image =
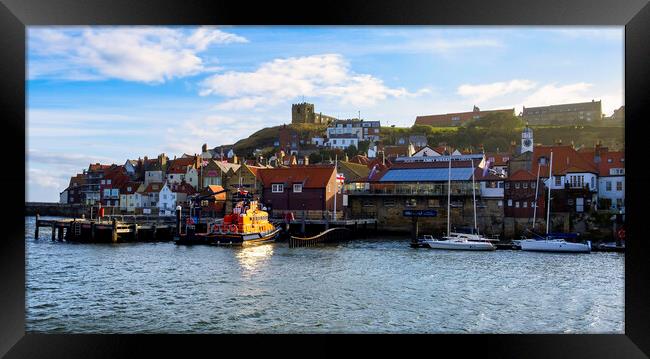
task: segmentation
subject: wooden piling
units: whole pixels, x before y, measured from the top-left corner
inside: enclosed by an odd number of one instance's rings
[[[51,240],[54,241],[55,241],[56,231],[56,227],[54,223],[54,221],[51,226]]]
[[[112,221],[112,242],[115,243],[118,241],[117,224],[117,222],[115,218],[113,218]]]
[[[91,240],[94,241],[95,239],[95,223],[93,220],[90,225],[91,236]]]
[[[156,240],[157,233],[157,229],[155,224],[153,224],[152,227],[152,240]]]
[[[35,233],[34,237],[36,238],[34,239],[38,239],[39,235],[40,217],[40,216],[37,212],[36,216]]]
[[[64,232],[65,228],[64,226],[59,226],[58,231],[58,239],[59,241],[63,241],[64,236]]]

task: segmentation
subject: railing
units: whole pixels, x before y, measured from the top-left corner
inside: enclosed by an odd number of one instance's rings
[[[323,220],[327,218],[329,220],[334,220],[334,211],[310,210],[272,210],[270,214],[271,218],[280,219],[285,219],[289,213],[293,213],[294,220],[302,220],[303,218],[307,220]],[[336,220],[344,219],[344,211],[336,211]]]
[[[353,185],[348,185],[346,188],[348,195],[413,195],[436,196],[447,196],[447,184],[418,183],[410,184],[380,184],[372,183],[366,188],[358,188]],[[452,183],[451,190],[451,195],[472,195],[472,183]],[[476,193],[480,195],[480,189],[477,183],[476,188]]]

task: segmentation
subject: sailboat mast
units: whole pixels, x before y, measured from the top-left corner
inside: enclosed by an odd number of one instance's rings
[[[447,216],[447,236],[450,237],[450,208],[451,180],[451,154],[449,158],[448,180],[448,195]]]
[[[552,167],[553,153],[551,150],[550,157],[549,171],[548,190],[548,196],[547,211],[546,230],[547,240],[548,238],[549,232],[550,214],[551,196],[552,174]]]
[[[536,182],[536,189],[535,196],[533,204],[534,210],[532,225],[534,231],[536,219],[536,212],[538,199],[539,181],[540,170],[541,166],[538,165],[537,177]]]
[[[473,159],[471,159],[472,171],[472,177],[473,193],[473,197],[474,217],[474,228],[476,232],[476,234],[479,234],[478,230],[477,221],[476,201],[475,188],[475,173],[474,175],[475,169],[473,163]]]
[[[334,203],[333,220],[336,221],[336,214],[338,186],[338,154],[336,154],[335,157],[335,184],[334,199]]]

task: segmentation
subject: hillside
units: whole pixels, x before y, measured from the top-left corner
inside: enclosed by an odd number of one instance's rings
[[[382,142],[387,145],[395,144],[398,138],[415,134],[426,135],[430,145],[436,146],[441,143],[445,143],[454,147],[476,151],[482,147],[487,151],[506,151],[510,148],[513,141],[519,145],[523,124],[508,118],[502,119],[494,118],[489,122],[472,126],[454,127],[435,127],[423,125],[416,125],[412,127],[381,127]],[[557,126],[547,125],[545,126],[530,126],[533,130],[535,143],[548,145],[553,144],[560,140],[565,144],[573,143],[576,147],[584,146],[592,148],[599,139],[603,145],[615,150],[624,149],[624,126],[587,126],[575,125]],[[270,153],[274,151],[274,142],[278,141],[282,125],[262,129],[256,132],[249,137],[238,141],[234,145],[235,152],[239,155],[249,157],[255,149],[261,149],[265,152]],[[326,130],[326,125],[304,124],[290,124],[286,126],[292,131],[297,131],[301,139],[309,139],[315,136],[322,136]]]
[[[255,149],[268,149],[269,147],[273,147],[275,141],[279,139],[280,130],[284,125],[264,128],[254,133],[247,138],[237,141],[234,145],[234,151],[241,156],[242,155],[251,155]],[[311,138],[317,136],[321,136],[325,133],[326,125],[306,124],[288,124],[287,127],[292,131],[297,131],[301,139]]]

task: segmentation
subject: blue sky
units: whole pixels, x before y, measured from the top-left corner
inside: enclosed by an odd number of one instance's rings
[[[382,121],[382,125],[412,126],[415,116],[471,110],[473,105],[486,109],[534,106],[601,99],[606,116],[623,104],[624,27],[432,27],[428,26],[304,27],[211,26],[207,27],[28,27],[27,95],[27,201],[58,201],[58,195],[67,185],[70,177],[93,162],[123,164],[127,158],[154,157],[163,152],[171,157],[200,152],[201,145],[231,144],[262,128],[291,122],[290,104],[304,100],[315,104],[316,111],[342,118],[356,117],[359,110],[363,119]]]

